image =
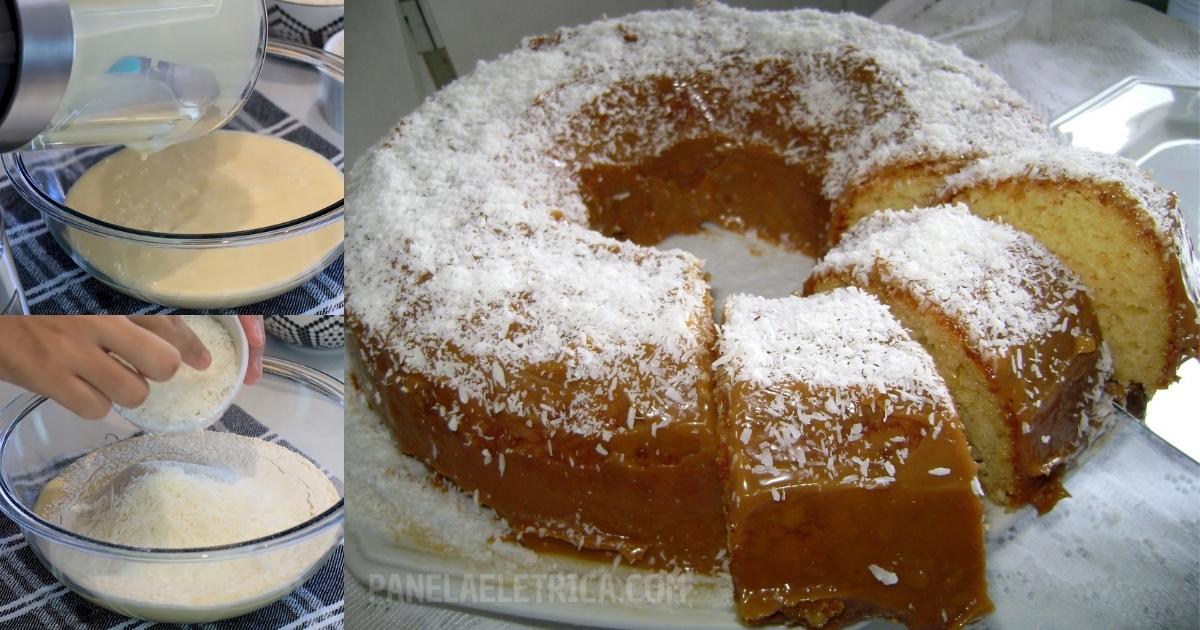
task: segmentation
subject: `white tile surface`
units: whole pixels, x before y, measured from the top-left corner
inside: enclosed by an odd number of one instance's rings
[[[346,146],[347,165],[351,165],[362,152],[391,129],[399,119],[418,106],[433,89],[433,85],[399,15],[397,0],[369,0],[356,3],[346,15],[347,29],[346,57],[347,61]]]

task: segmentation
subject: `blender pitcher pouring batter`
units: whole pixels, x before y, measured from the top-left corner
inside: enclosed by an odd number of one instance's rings
[[[242,108],[252,91],[265,55],[265,10],[261,0],[14,0],[0,5],[0,151],[86,145],[122,144],[146,153],[201,136],[222,126]],[[16,269],[2,234],[3,221],[0,216],[0,313],[27,312]]]
[[[83,145],[119,144],[150,151],[199,137],[223,125],[239,111],[251,93],[265,56],[265,12],[261,0],[15,0],[0,6],[0,40],[12,43],[0,48],[0,83],[6,87],[0,124],[0,151]]]

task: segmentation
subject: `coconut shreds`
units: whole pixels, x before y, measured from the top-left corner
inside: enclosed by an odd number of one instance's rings
[[[1138,203],[1151,219],[1161,239],[1168,240],[1179,237],[1181,223],[1179,215],[1171,202],[1169,193],[1159,186],[1131,160],[1078,147],[1049,146],[981,158],[958,172],[948,176],[938,195],[950,196],[966,188],[982,184],[993,185],[1015,178],[1027,178],[1037,181],[1056,181],[1066,179],[1099,183],[1113,183],[1119,185]]]
[[[822,155],[824,194],[833,198],[881,168],[912,161],[987,154],[1045,142],[1043,124],[998,77],[949,47],[862,18],[809,11],[756,13],[709,3],[694,10],[647,12],[564,30],[486,64],[433,96],[354,166],[348,178],[348,201],[356,216],[347,226],[347,265],[356,269],[346,284],[352,313],[393,358],[399,373],[420,374],[458,394],[459,401],[438,410],[456,429],[471,405],[536,420],[549,430],[591,437],[633,428],[629,418],[612,419],[612,397],[626,397],[656,432],[674,420],[672,411],[696,406],[705,348],[706,288],[698,259],[679,251],[660,251],[606,238],[586,227],[586,209],[569,165],[552,155],[552,148],[607,142],[605,123],[578,113],[610,105],[603,96],[617,83],[705,72],[736,104],[705,131],[759,140],[747,122],[753,117],[763,78],[745,69],[765,60],[790,66],[799,78],[784,101],[781,122],[828,135]],[[578,394],[544,406],[523,371],[553,365]],[[641,123],[633,150],[652,156],[678,141],[667,120]],[[858,68],[876,76],[875,86],[848,83],[839,68]],[[778,147],[787,160],[812,159],[812,147]],[[600,163],[620,154],[607,145],[590,158]],[[703,111],[703,94],[687,93]]]
[[[875,564],[872,564],[867,567],[871,573],[878,581],[886,586],[896,585],[899,582],[898,575]]]
[[[863,407],[872,404],[882,413],[884,425],[894,415],[926,419],[934,433],[954,413],[950,396],[928,353],[910,337],[884,304],[858,288],[844,288],[806,298],[765,298],[738,294],[727,299],[719,351],[730,358],[724,368],[727,380],[746,398],[735,405],[754,410],[750,417],[740,414],[729,421],[743,424],[740,443],[727,445],[738,452],[733,462],[745,461],[750,473],[766,485],[823,480],[869,489],[889,486],[905,463],[909,447],[915,447],[923,438],[897,435],[887,441],[887,448],[875,448],[864,438]],[[790,387],[797,383],[805,384],[803,392]]]
[[[961,203],[906,211],[883,211],[872,214],[856,224],[814,269],[814,278],[836,273],[848,276],[855,285],[866,287],[876,283],[910,296],[919,308],[946,315],[966,336],[968,345],[1002,374],[1009,374],[1025,386],[1016,394],[1013,415],[1024,436],[1040,428],[1024,429],[1070,376],[1077,353],[1052,351],[1063,339],[1089,337],[1094,341],[1101,339],[1094,321],[1085,325],[1079,305],[1085,303],[1086,290],[1076,276],[1035,238],[1006,225],[976,217]],[[1103,387],[1113,369],[1107,344],[1100,342],[1095,365],[1080,384],[1084,394],[1073,402],[1078,431],[1068,438],[1076,453],[1109,427],[1111,399]],[[1070,341],[1057,346],[1075,348]]]
[[[849,272],[858,284],[866,284],[871,273],[878,273],[882,282],[900,286],[922,305],[930,305],[955,318],[978,350],[987,358],[997,358],[1059,330],[1072,317],[1056,307],[1085,290],[1074,274],[1033,238],[1010,227],[973,216],[961,203],[902,212],[886,211],[875,213],[856,224],[813,270],[816,277],[833,272]],[[1040,357],[1017,354],[1013,360],[1016,371],[1034,370]]]

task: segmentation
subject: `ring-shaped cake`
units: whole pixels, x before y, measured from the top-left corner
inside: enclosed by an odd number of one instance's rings
[[[653,248],[664,237],[718,223],[818,257],[859,220],[877,210],[907,208],[965,196],[1009,155],[1055,152],[1043,123],[999,77],[947,46],[858,17],[807,11],[756,13],[703,2],[696,9],[642,13],[598,22],[537,38],[438,92],[366,154],[349,175],[347,247],[350,346],[356,382],[392,428],[399,448],[504,516],[515,537],[528,544],[615,553],[638,566],[716,570],[729,553],[723,483],[721,422],[731,403],[719,387],[718,330],[701,261],[686,252]],[[1167,286],[1186,285],[1178,214],[1169,195],[1157,193],[1124,204],[1145,229],[1116,235],[1162,242],[1155,263]],[[1149,295],[1173,322],[1155,350],[1159,367],[1198,355],[1196,307],[1185,291],[1170,289]],[[1104,361],[1078,361],[1082,386],[1028,403],[1087,409]],[[1089,327],[1076,351],[1098,357],[1104,333]],[[1089,180],[1083,163],[1061,182],[1068,187]],[[1033,494],[989,489],[993,496],[1024,503]],[[1106,212],[1112,193],[1088,201],[1095,212]],[[1145,190],[1127,177],[1112,184],[1119,190]],[[1162,387],[1166,376],[1152,383],[1114,383],[1113,387]],[[1121,273],[1120,261],[1101,261],[1111,275]],[[1091,312],[1054,321],[1093,321]],[[1057,308],[1091,308],[1084,299]]]

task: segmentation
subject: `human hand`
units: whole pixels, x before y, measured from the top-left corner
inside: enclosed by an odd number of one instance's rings
[[[106,415],[113,403],[126,407],[136,407],[146,400],[149,390],[146,380],[167,381],[174,375],[182,362],[202,371],[211,363],[211,357],[195,334],[176,316],[0,316],[0,338],[5,340],[4,349],[0,354],[0,378],[49,397],[81,417],[96,420]],[[128,365],[112,356],[120,356]]]
[[[266,341],[262,315],[239,315],[238,317],[247,337],[249,352],[247,372],[244,381],[245,385],[253,385],[260,380],[263,372],[262,359]]]
[[[199,351],[204,353],[203,363],[206,367],[211,362],[211,358],[194,332],[179,317],[145,316],[137,316],[132,319],[170,341],[182,350],[186,348],[190,351],[198,350],[195,346],[199,345]],[[239,315],[238,319],[246,334],[249,352],[247,370],[244,383],[252,386],[262,378],[262,358],[266,342],[262,315]],[[186,356],[184,363],[195,366]],[[152,320],[147,322],[142,320]]]

